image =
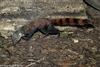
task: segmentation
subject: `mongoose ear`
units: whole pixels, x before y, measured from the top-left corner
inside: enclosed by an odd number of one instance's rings
[[[20,31],[21,30],[18,30],[14,32],[12,36],[13,47],[14,46],[20,41],[20,40],[23,35]]]

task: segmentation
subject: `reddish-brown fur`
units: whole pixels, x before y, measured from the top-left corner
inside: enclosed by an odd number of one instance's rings
[[[26,27],[25,32],[27,33],[29,31],[33,30],[34,28],[41,27],[49,27],[47,26],[51,24],[51,23],[49,19],[37,19],[30,21],[31,22],[27,25],[26,25],[25,29]]]
[[[69,18],[55,19],[50,19],[44,18],[40,18],[38,19],[34,19],[31,21],[30,22],[28,25],[25,26],[27,26],[26,29],[27,27],[26,32],[32,30],[34,28],[42,26],[43,27],[48,27],[48,25],[52,24],[56,26],[61,26],[59,25],[64,26],[70,25],[71,26],[77,25],[82,26],[85,24],[89,24],[91,23],[87,20],[89,19],[81,19]]]
[[[63,18],[62,20],[63,24],[66,24],[66,18]]]
[[[64,18],[60,19],[50,19],[52,24],[60,26],[62,23],[63,25],[61,26],[65,25],[63,26],[72,25],[70,26],[74,25],[77,25],[82,26],[86,24],[91,24],[89,20],[87,19],[82,19],[70,18]]]
[[[80,19],[78,21],[79,26],[80,25],[84,25],[84,20]]]
[[[74,19],[75,18],[69,18],[70,24],[73,25],[75,24]]]

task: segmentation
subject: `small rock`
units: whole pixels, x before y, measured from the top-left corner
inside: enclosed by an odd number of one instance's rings
[[[74,43],[78,43],[80,41],[76,39],[72,39],[72,40]]]

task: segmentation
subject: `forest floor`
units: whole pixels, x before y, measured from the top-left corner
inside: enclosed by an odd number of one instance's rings
[[[12,46],[12,41],[10,36],[8,39],[3,39],[5,38],[0,37],[0,67],[7,67],[5,66],[12,67],[10,66],[15,67],[100,67],[100,22],[100,18],[94,20],[96,21],[93,24],[95,28],[88,28],[90,29],[84,28],[77,28],[76,30],[70,31],[65,31],[68,33],[64,34],[61,34],[60,38],[56,38],[56,35],[52,35],[48,36],[45,38],[44,39],[42,38],[44,35],[40,33],[36,33],[29,41],[21,40],[16,46]]]

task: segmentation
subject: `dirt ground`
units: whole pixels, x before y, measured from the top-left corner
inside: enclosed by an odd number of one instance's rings
[[[27,41],[21,40],[16,46],[12,46],[12,42],[11,37],[9,39],[5,39],[1,37],[0,38],[0,67],[18,67],[100,67],[100,22],[100,18],[94,20],[96,21],[93,24],[95,28],[91,28],[87,29],[86,28],[82,29],[83,28],[77,28],[76,30],[72,31],[67,31],[67,33],[65,34],[61,34],[60,38],[58,38],[57,40],[56,35],[51,35],[47,37],[44,39],[42,38],[44,35],[40,33],[36,33],[31,39],[32,40]],[[71,32],[73,33],[70,33]]]

